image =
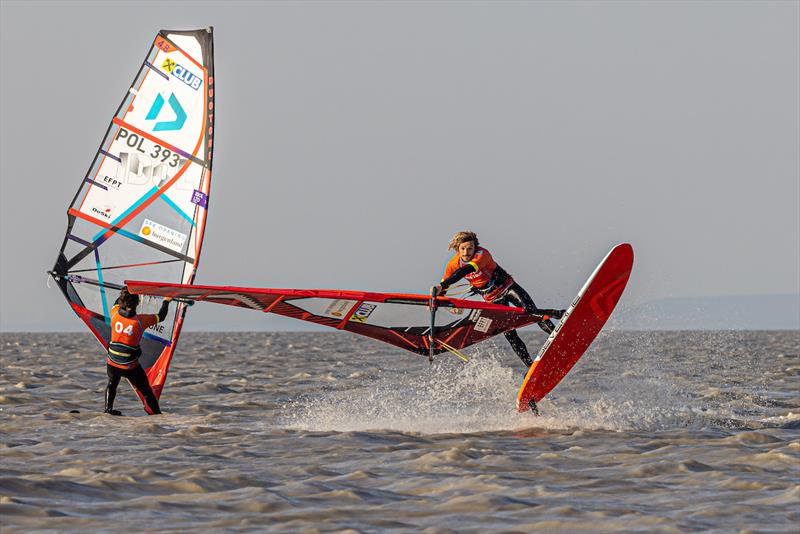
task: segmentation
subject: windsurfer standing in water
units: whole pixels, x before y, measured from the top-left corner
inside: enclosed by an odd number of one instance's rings
[[[148,412],[152,415],[161,413],[158,401],[138,360],[142,354],[140,344],[144,331],[149,327],[163,321],[167,316],[170,298],[165,298],[157,314],[137,315],[136,311],[139,303],[139,296],[128,292],[127,288],[123,288],[111,312],[111,337],[108,349],[107,364],[108,383],[105,392],[105,412],[114,415],[122,415],[120,411],[113,409],[117,387],[122,377],[127,378],[134,387],[144,398]]]
[[[444,275],[440,283],[432,288],[433,295],[444,295],[450,286],[464,278],[471,284],[473,292],[481,295],[487,302],[524,308],[528,313],[560,319],[566,310],[548,309],[539,309],[528,293],[501,267],[496,263],[487,249],[480,247],[477,235],[469,230],[456,233],[449,244],[448,250],[453,250],[457,253],[447,264]],[[525,344],[514,329],[503,333],[514,351],[528,368],[533,364],[532,360]],[[554,330],[555,326],[547,317],[537,323],[542,330],[549,334]]]

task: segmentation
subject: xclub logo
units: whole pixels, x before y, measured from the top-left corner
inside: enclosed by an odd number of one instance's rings
[[[202,83],[202,79],[172,59],[166,58],[162,66],[163,69],[168,72],[174,77],[180,80],[195,90],[199,89]]]

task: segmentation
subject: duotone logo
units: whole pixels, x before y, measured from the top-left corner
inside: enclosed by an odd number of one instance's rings
[[[187,116],[183,108],[174,93],[171,93],[168,100],[170,106],[175,115],[174,120],[156,122],[152,131],[167,131],[178,130],[182,128],[186,120]],[[157,119],[161,112],[165,101],[162,95],[158,94],[145,119],[149,121]]]

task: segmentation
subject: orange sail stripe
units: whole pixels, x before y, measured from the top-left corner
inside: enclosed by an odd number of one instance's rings
[[[391,333],[408,344],[412,347],[416,348],[416,345],[400,334],[392,330]]]
[[[267,307],[262,311],[265,313],[269,313],[273,309],[284,299],[284,295],[281,295],[273,302]]]
[[[110,224],[95,218],[76,210],[72,208],[68,208],[68,214],[69,214],[108,229],[113,228]]]
[[[455,329],[453,333],[444,340],[443,343],[448,344],[449,344],[452,339],[464,328],[462,327],[458,327],[460,328]]]
[[[351,308],[337,327],[337,329],[343,329],[344,327],[355,312],[363,303],[363,301],[357,301],[355,305],[351,307]]]

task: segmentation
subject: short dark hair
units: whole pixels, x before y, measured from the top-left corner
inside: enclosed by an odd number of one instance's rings
[[[135,311],[139,304],[140,300],[139,295],[135,294],[131,294],[126,287],[121,290],[118,298],[116,302],[121,308],[133,311]]]

